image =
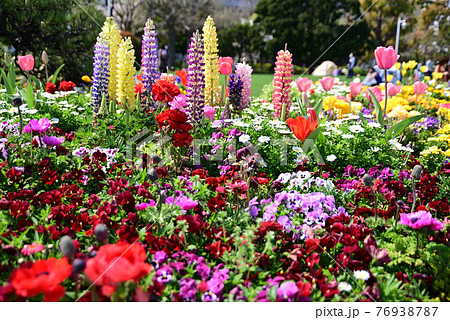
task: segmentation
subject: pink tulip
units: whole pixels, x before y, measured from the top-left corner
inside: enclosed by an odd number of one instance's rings
[[[384,95],[380,88],[377,85],[376,87],[372,87],[367,89],[366,92],[366,97],[371,103],[372,101],[371,96],[370,96],[368,91],[370,90],[375,96],[378,101],[380,102],[384,99]]]
[[[393,67],[394,65],[398,60],[399,56],[393,48],[392,46],[387,47],[389,48],[383,47],[378,47],[375,51],[375,56],[377,64],[380,69],[389,69]]]
[[[31,55],[27,55],[23,56],[19,56],[18,58],[18,61],[20,66],[23,71],[31,71],[34,67],[34,57]]]
[[[302,92],[308,92],[312,84],[312,80],[309,80],[309,79],[305,77],[306,78],[299,78],[295,81],[299,91]]]
[[[363,87],[361,82],[353,82],[351,83],[350,84],[350,92],[353,97],[354,97],[358,96],[361,92]]]
[[[402,89],[402,85],[399,85],[397,86],[392,83],[388,83],[387,92],[388,92],[388,96],[394,96],[398,94]]]
[[[325,78],[321,78],[319,81],[322,87],[325,91],[330,91],[333,86],[334,82],[334,78],[332,77],[323,77]]]
[[[428,88],[427,84],[420,82],[415,82],[414,85],[414,92],[416,95],[420,95],[424,94],[427,90]]]
[[[230,57],[221,57],[218,59],[219,69],[220,73],[224,75],[230,75],[232,71],[233,63],[233,59]]]

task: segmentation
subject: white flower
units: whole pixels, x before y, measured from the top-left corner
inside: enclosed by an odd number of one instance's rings
[[[353,133],[357,133],[364,132],[364,128],[359,125],[351,125],[350,127],[349,125],[349,130]]]
[[[266,162],[262,159],[261,158],[258,162],[259,166],[264,167],[264,168],[268,166],[267,165]]]
[[[293,132],[290,130],[279,130],[278,132],[281,134],[290,134]]]
[[[262,129],[262,126],[258,125],[254,125],[253,129],[254,127],[254,130],[259,131]]]
[[[297,157],[294,161],[296,163],[301,162],[307,157],[301,153],[299,153]]]
[[[258,138],[258,142],[262,143],[266,143],[270,141],[271,140],[270,137],[266,136],[261,136]]]
[[[289,173],[282,173],[282,175],[281,173],[277,179],[277,181],[279,181],[284,184],[285,183],[286,183],[290,180],[291,176],[291,174]]]
[[[350,134],[344,134],[343,133],[342,138],[347,139],[351,139],[355,137],[354,135]]]
[[[333,162],[338,158],[333,154],[329,155],[326,157],[326,160],[330,162]]]
[[[332,133],[328,131],[326,131],[322,133],[323,135],[328,136]]]
[[[378,147],[370,147],[370,149],[372,152],[376,152],[380,151],[380,148]]]
[[[379,128],[382,126],[377,122],[369,122],[368,125],[370,127],[375,128]]]
[[[338,286],[338,290],[346,292],[350,292],[353,289],[351,285],[345,282],[340,282]]]
[[[298,153],[302,153],[303,152],[301,148],[297,146],[295,146],[292,148],[294,152]]]
[[[246,134],[244,134],[240,136],[239,139],[240,142],[245,144],[246,143],[250,141],[250,136]]]
[[[297,177],[302,180],[306,180],[310,178],[311,177],[311,173],[308,171],[300,171],[298,172],[297,173]]]
[[[370,277],[370,273],[364,270],[357,270],[355,271],[354,272],[354,276],[356,279],[365,281],[369,279]]]

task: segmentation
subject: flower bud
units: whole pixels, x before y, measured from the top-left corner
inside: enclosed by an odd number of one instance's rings
[[[157,171],[153,168],[150,168],[147,173],[148,177],[149,177],[150,181],[154,182],[158,180],[159,178]]]
[[[66,235],[60,239],[59,248],[62,254],[67,258],[68,258],[72,257],[75,253],[76,250],[71,237]]]
[[[398,206],[404,206],[405,205],[403,201],[402,200],[398,200],[397,203]]]
[[[366,174],[363,177],[363,181],[365,184],[365,185],[370,187],[373,186],[373,180],[371,176],[372,175]]]
[[[5,52],[4,55],[4,61],[6,66],[9,67],[11,64],[11,55],[7,52]]]
[[[42,52],[42,57],[41,57],[44,64],[47,65],[49,60],[48,61],[48,56],[45,50]]]
[[[106,243],[108,239],[109,234],[108,230],[104,224],[100,223],[95,227],[94,231],[97,241],[101,242],[102,243]]]
[[[82,259],[75,259],[72,265],[72,272],[73,274],[77,274],[83,272],[85,270],[86,266],[86,264],[84,260]]]
[[[12,105],[15,107],[18,107],[22,105],[22,101],[21,97],[14,97],[12,101]]]
[[[156,154],[154,154],[151,156],[153,163],[157,164],[161,162],[162,160],[160,156]]]
[[[412,178],[416,180],[420,180],[421,173],[423,168],[422,167],[421,165],[415,165],[413,169],[411,174]]]

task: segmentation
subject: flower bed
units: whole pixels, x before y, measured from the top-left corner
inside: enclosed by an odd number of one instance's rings
[[[0,301],[431,301],[450,300],[448,261],[450,257],[449,213],[450,165],[449,88],[435,81],[367,88],[353,81],[349,86],[327,77],[314,84],[304,78],[292,83],[292,55],[286,48],[278,54],[273,91],[269,86],[259,99],[251,99],[251,66],[218,57],[216,32],[212,18],[206,22],[202,37],[196,32],[190,40],[188,71],[160,75],[155,64],[156,32],[150,20],[145,27],[141,75],[134,79],[134,53],[130,42],[117,38],[117,27],[109,18],[97,42],[94,61],[96,66],[91,92],[80,93],[68,82],[42,84],[30,76],[26,89],[16,86],[13,67],[0,94],[1,111],[0,136]],[[380,67],[387,69],[399,59],[388,47],[375,52]]]

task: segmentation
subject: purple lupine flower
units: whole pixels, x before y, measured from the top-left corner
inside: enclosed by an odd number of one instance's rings
[[[229,78],[229,102],[232,109],[226,108],[224,112],[228,110],[228,114],[225,114],[225,118],[229,119],[230,117],[231,119],[231,111],[233,111],[233,113],[239,113],[241,110],[242,96],[243,86],[243,82],[241,76],[236,74],[231,74]]]
[[[241,102],[240,107],[241,110],[245,109],[249,107],[250,98],[251,94],[251,87],[252,77],[251,75],[253,70],[251,66],[247,65],[244,61],[244,63],[238,63],[236,66],[236,74],[240,76],[242,80],[243,85]]]
[[[42,140],[46,145],[51,146],[57,146],[63,143],[64,139],[64,137],[60,137],[60,138],[53,136],[49,136],[45,135],[42,138]]]
[[[198,31],[196,31],[191,38],[191,41],[189,45],[187,60],[187,83],[186,90],[188,114],[192,123],[195,125],[200,125],[203,117],[203,107],[205,106],[204,97],[204,88],[205,84],[204,73],[204,63],[203,59],[204,53],[204,49],[203,42]]]
[[[92,97],[91,104],[95,114],[98,112],[101,104],[103,94],[105,94],[106,99],[108,99],[109,68],[109,48],[108,41],[103,37],[99,36],[96,43],[94,47],[94,68],[93,72],[92,93]]]
[[[142,40],[142,56],[141,65],[142,63],[141,71],[143,90],[142,96],[147,99],[151,96],[151,92],[153,84],[155,83],[159,75],[158,72],[158,54],[157,33],[154,25],[152,20],[148,19],[146,23],[144,28],[144,32]]]

